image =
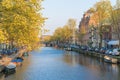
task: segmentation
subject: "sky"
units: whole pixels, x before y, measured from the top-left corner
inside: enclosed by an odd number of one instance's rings
[[[67,23],[68,19],[72,18],[76,20],[77,22],[77,26],[75,27],[78,27],[80,20],[81,22],[81,18],[82,18],[84,13],[97,2],[100,0],[44,0],[42,4],[43,9],[44,8],[42,12],[43,16],[48,18],[45,23],[44,27],[50,31],[44,34],[47,35],[51,35],[55,32],[54,31],[57,27],[61,27],[65,25]],[[110,0],[112,5],[115,5],[116,1],[117,0]]]

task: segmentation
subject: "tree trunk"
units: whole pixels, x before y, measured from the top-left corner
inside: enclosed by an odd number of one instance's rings
[[[118,32],[118,39],[119,43],[118,47],[120,48],[120,34]]]
[[[102,46],[102,41],[103,37],[101,33],[100,35],[100,39],[99,48],[103,47]]]

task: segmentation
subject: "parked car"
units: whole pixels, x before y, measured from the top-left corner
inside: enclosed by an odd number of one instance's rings
[[[7,54],[7,50],[6,49],[2,49],[2,53],[1,51],[2,54]]]
[[[73,49],[80,49],[80,47],[76,45],[70,45],[70,48]]]
[[[13,48],[13,50],[16,54],[17,53],[19,49],[17,48]]]
[[[88,51],[94,51],[94,47],[88,47]]]
[[[97,52],[99,52],[101,50],[97,47],[95,47],[94,51]]]
[[[106,50],[105,54],[112,55],[113,51],[113,49],[110,49]]]
[[[105,53],[107,49],[108,48],[103,47],[100,49],[100,53],[106,54]]]
[[[81,46],[82,51],[83,50],[87,50],[89,48],[86,46]]]
[[[112,55],[120,55],[120,53],[119,49],[115,48],[116,49],[113,49]]]

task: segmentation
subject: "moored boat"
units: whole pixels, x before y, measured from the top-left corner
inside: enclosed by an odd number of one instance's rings
[[[11,62],[6,66],[5,65],[4,73],[7,74],[12,74],[16,72],[16,64],[15,64]]]

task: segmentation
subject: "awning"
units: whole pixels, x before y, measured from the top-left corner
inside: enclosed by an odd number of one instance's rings
[[[113,40],[115,41],[110,41],[109,40],[108,45],[119,45],[119,41],[117,40]]]

